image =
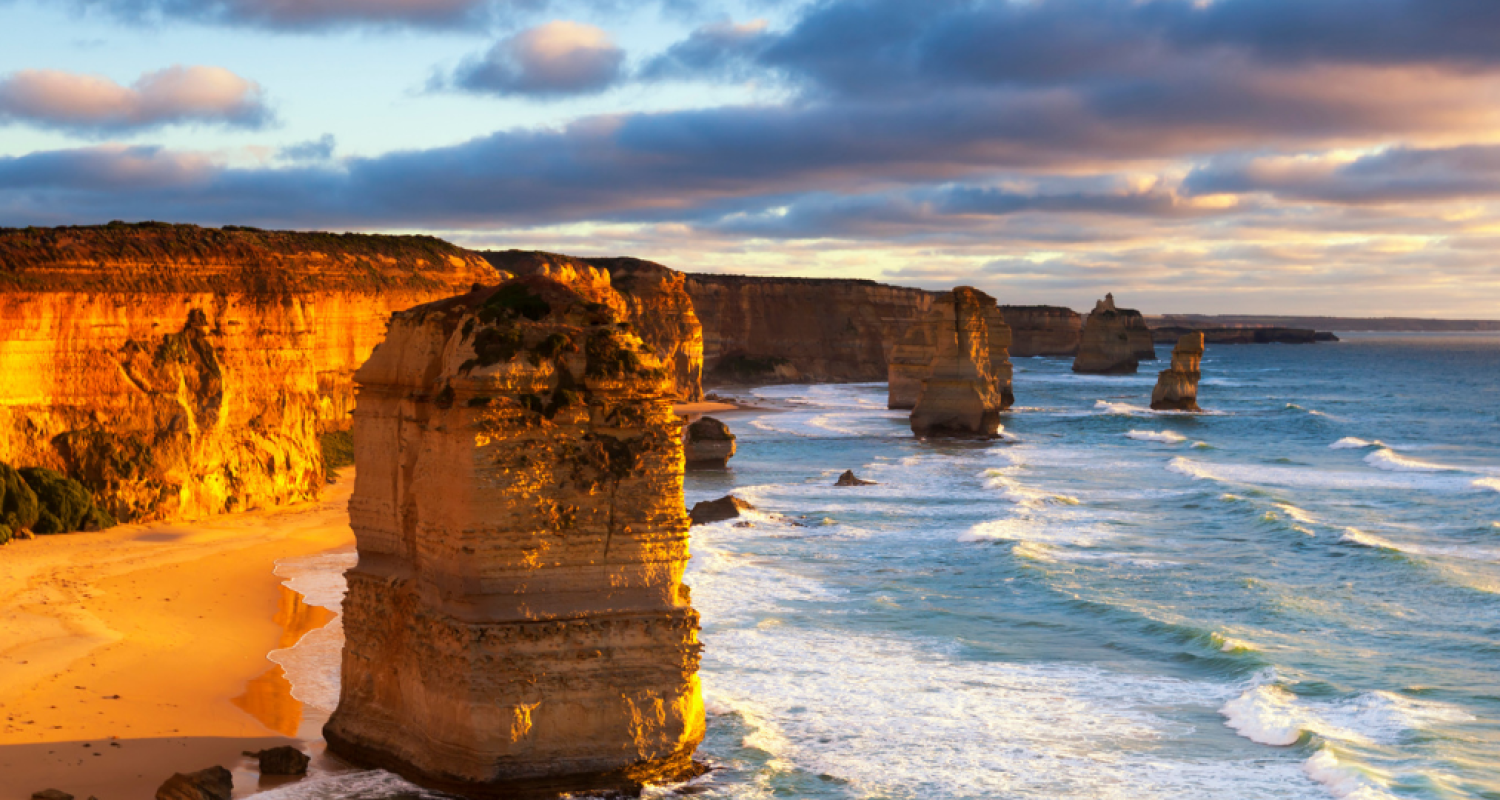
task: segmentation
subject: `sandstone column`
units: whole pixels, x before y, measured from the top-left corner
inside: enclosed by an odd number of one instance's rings
[[[986,324],[988,312],[995,304],[994,299],[970,287],[958,287],[934,300],[934,312],[941,315],[943,323],[935,329],[936,350],[932,363],[931,376],[923,381],[921,394],[911,415],[911,427],[918,436],[993,436],[1000,428],[999,415],[1003,402],[993,370],[989,349],[990,335]]]
[[[1173,351],[1170,369],[1161,371],[1152,395],[1151,408],[1157,410],[1202,411],[1196,402],[1202,356],[1205,350],[1203,332],[1191,332],[1180,337]]]
[[[1135,374],[1138,370],[1139,360],[1156,358],[1149,328],[1138,310],[1117,308],[1111,294],[1107,294],[1105,299],[1098,302],[1085,322],[1073,368],[1074,372],[1108,374]]]
[[[332,752],[448,791],[513,798],[554,797],[566,792],[633,791],[646,782],[680,779],[697,772],[691,756],[705,730],[699,678],[698,620],[681,579],[688,555],[680,423],[670,411],[674,379],[626,325],[608,287],[587,287],[587,297],[545,276],[530,276],[395,315],[387,339],[356,376],[360,389],[355,413],[356,485],[350,508],[361,560],[348,575],[341,701],[324,732]]]

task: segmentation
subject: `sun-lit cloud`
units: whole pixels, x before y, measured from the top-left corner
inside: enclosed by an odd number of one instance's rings
[[[22,123],[86,134],[103,134],[152,128],[172,124],[199,123],[248,128],[261,127],[272,118],[260,86],[225,69],[211,66],[175,66],[143,75],[128,87],[103,77],[51,70],[23,70],[0,79],[0,122]]]
[[[599,28],[570,21],[559,20],[531,28],[499,41],[485,53],[467,58],[449,76],[435,80],[433,88],[450,88],[481,94],[539,96],[561,96],[597,93],[608,89],[622,78],[625,52],[613,43],[608,33]]]

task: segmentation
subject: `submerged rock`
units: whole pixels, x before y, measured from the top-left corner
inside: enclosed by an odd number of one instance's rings
[[[74,800],[74,795],[55,789],[47,789],[42,791],[34,792],[31,796],[32,800]]]
[[[1151,408],[1155,410],[1202,411],[1196,402],[1198,385],[1200,378],[1201,359],[1204,353],[1204,336],[1202,332],[1191,332],[1180,337],[1173,351],[1170,369],[1161,371],[1152,395]]]
[[[933,327],[936,344],[930,377],[923,379],[922,390],[910,419],[912,430],[919,436],[994,436],[1000,428],[999,413],[1006,407],[1003,389],[996,375],[990,348],[991,335],[987,325],[995,308],[995,299],[970,287],[959,287],[939,296],[933,307],[939,323]]]
[[[1102,374],[1132,374],[1137,372],[1140,360],[1154,360],[1155,356],[1150,330],[1138,310],[1116,308],[1112,294],[1107,294],[1105,299],[1098,302],[1085,322],[1077,355],[1072,368],[1074,372]]]
[[[175,774],[159,787],[155,795],[156,800],[231,800],[233,788],[233,777],[230,771],[221,766],[216,766],[196,772]]]
[[[245,751],[244,755],[258,759],[260,774],[265,775],[285,776],[294,775],[306,775],[311,758],[300,750],[291,746],[281,746],[255,752]]]
[[[705,416],[685,427],[684,434],[685,459],[689,467],[726,467],[728,460],[736,453],[736,438],[726,424],[714,418]]]
[[[717,500],[709,501],[701,501],[695,504],[689,515],[691,526],[707,524],[738,518],[742,511],[756,510],[753,505],[732,495],[728,495]]]
[[[835,486],[840,487],[877,485],[877,482],[858,478],[852,470],[846,470],[836,481]]]
[[[682,579],[688,556],[680,420],[671,412],[676,383],[649,347],[633,333],[608,285],[573,287],[535,275],[395,315],[386,340],[357,374],[359,397],[354,416],[357,481],[349,509],[359,551],[359,565],[348,572],[341,698],[324,732],[331,752],[449,792],[520,798],[638,792],[644,783],[684,780],[702,771],[691,758],[706,729],[699,678],[698,617]]]

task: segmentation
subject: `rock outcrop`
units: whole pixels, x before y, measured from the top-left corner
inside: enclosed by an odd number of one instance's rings
[[[1338,337],[1332,333],[1300,328],[1270,327],[1234,327],[1194,328],[1174,326],[1152,328],[1153,340],[1159,343],[1174,343],[1182,336],[1192,332],[1202,333],[1206,344],[1311,344],[1319,342],[1338,342]]]
[[[294,746],[281,746],[257,751],[245,751],[243,755],[257,759],[258,770],[261,775],[284,776],[306,775],[311,758]]]
[[[635,258],[580,258],[538,251],[509,250],[480,253],[497,269],[515,275],[541,275],[554,278],[575,287],[587,286],[591,292],[612,288],[601,300],[620,303],[634,330],[651,348],[673,377],[675,397],[687,403],[702,400],[702,377],[704,357],[703,330],[687,290],[684,275],[660,264]]]
[[[1204,351],[1204,336],[1200,331],[1182,335],[1173,350],[1170,368],[1160,372],[1152,395],[1151,406],[1153,410],[1201,411],[1197,403],[1197,389],[1200,378],[1201,361]]]
[[[855,487],[862,486],[877,485],[877,482],[859,478],[855,474],[852,470],[847,470],[836,480],[835,487]]]
[[[914,409],[921,392],[923,381],[931,375],[933,358],[936,352],[936,329],[942,320],[930,311],[909,323],[899,341],[892,349],[887,377],[888,387],[888,409]]]
[[[1012,331],[1012,342],[1009,354],[1014,357],[1059,356],[1073,356],[1077,354],[1083,327],[1083,318],[1076,312],[1067,308],[1051,306],[1026,306],[1002,305],[1000,309]]]
[[[950,292],[943,293],[935,300],[933,314],[941,320],[934,328],[936,346],[931,375],[924,380],[921,394],[911,415],[911,428],[919,436],[993,436],[1000,428],[999,414],[1005,408],[1002,391],[994,371],[990,350],[991,335],[987,326],[996,303],[993,298],[970,287],[959,287]]]
[[[106,511],[124,520],[192,517],[311,499],[323,484],[318,438],[322,431],[347,429],[353,398],[352,374],[382,338],[391,312],[466,290],[476,281],[496,281],[497,272],[478,256],[433,238],[273,232],[148,223],[80,228],[0,229],[0,399],[0,461],[18,466],[50,468],[83,482]]]
[[[887,378],[890,355],[910,321],[924,314],[931,306],[933,294],[924,290],[886,285],[867,280],[771,278],[688,273],[686,287],[703,328],[705,380],[711,383],[838,382],[881,381]]]
[[[341,699],[324,732],[331,752],[447,791],[521,798],[638,790],[646,782],[682,779],[699,771],[691,758],[706,725],[699,681],[698,619],[681,580],[688,556],[680,422],[671,411],[675,382],[614,306],[535,274],[397,314],[386,340],[357,374],[359,393],[355,415],[356,485],[349,509],[359,551],[359,565],[348,573]]]
[[[689,515],[691,525],[693,526],[718,522],[737,518],[742,516],[742,512],[756,510],[753,505],[732,495],[727,496],[711,501],[701,501],[695,504]]]
[[[736,451],[736,437],[724,423],[714,418],[705,416],[686,426],[684,430],[684,446],[686,463],[689,467],[704,468],[723,468]]]
[[[233,776],[229,770],[220,765],[192,773],[176,773],[159,787],[155,795],[156,800],[231,800],[233,788]]]
[[[1140,312],[1130,309],[1118,309],[1111,294],[1097,303],[1085,322],[1078,352],[1073,365],[1074,372],[1106,374],[1131,374],[1137,372],[1140,359],[1155,359],[1151,335]]]

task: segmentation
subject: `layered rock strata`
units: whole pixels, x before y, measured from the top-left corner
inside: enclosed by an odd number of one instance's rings
[[[324,482],[318,438],[322,431],[346,429],[353,398],[352,374],[384,335],[389,313],[465,290],[478,280],[494,282],[498,274],[482,258],[432,238],[273,232],[150,223],[82,228],[0,229],[0,406],[0,460],[18,466],[51,468],[85,483],[103,509],[125,521],[197,516],[315,498]]]
[[[1000,309],[1012,331],[1011,357],[1073,356],[1077,354],[1083,327],[1083,319],[1078,313],[1067,308],[1051,306],[1026,306],[1002,305]]]
[[[923,387],[910,419],[912,430],[919,436],[993,436],[1000,428],[999,415],[1004,406],[1002,392],[993,369],[990,348],[991,335],[988,326],[995,303],[994,299],[970,287],[959,287],[938,297],[932,312],[942,320],[934,329],[936,347],[930,376],[923,380]]]
[[[1270,327],[1234,327],[1194,328],[1174,326],[1152,328],[1153,340],[1159,343],[1174,343],[1182,336],[1195,331],[1204,335],[1205,344],[1311,344],[1319,342],[1338,342],[1338,337],[1332,333],[1300,328]]]
[[[702,400],[702,376],[704,360],[703,330],[686,287],[685,275],[660,264],[635,258],[580,258],[538,251],[511,250],[480,253],[497,269],[515,275],[544,275],[560,280],[574,287],[596,292],[600,289],[612,289],[603,300],[620,303],[635,331],[669,370],[674,382],[674,395],[684,403]]]
[[[1138,371],[1140,359],[1155,359],[1150,330],[1146,325],[1140,312],[1130,309],[1118,309],[1115,304],[1111,293],[1103,300],[1099,301],[1086,320],[1073,367],[1074,372],[1109,374],[1132,374]]]
[[[357,375],[359,394],[355,416],[356,486],[349,508],[361,558],[348,574],[341,700],[324,731],[331,751],[358,762],[388,768],[427,785],[464,794],[516,798],[637,790],[646,782],[681,779],[698,771],[691,758],[705,727],[699,680],[698,618],[681,581],[688,556],[680,422],[671,411],[674,381],[617,310],[549,278],[533,275],[396,315],[387,338]]]
[[[685,285],[703,327],[705,379],[711,383],[830,382],[886,381],[891,352],[911,321],[923,315],[931,306],[933,294],[924,290],[886,285],[867,280],[771,278],[688,273]]]
[[[1182,335],[1173,350],[1170,368],[1160,372],[1152,395],[1151,406],[1152,410],[1201,411],[1197,401],[1197,391],[1201,373],[1201,361],[1205,348],[1203,335],[1200,331]]]
[[[950,336],[954,321],[954,306],[947,296],[940,296],[930,311],[909,324],[899,343],[892,349],[891,362],[888,367],[888,409],[915,409],[926,379],[933,376],[940,337]],[[1000,410],[1006,410],[1014,404],[1013,381],[1013,366],[1009,358],[1008,348],[1011,343],[1011,331],[1001,311],[988,299],[991,306],[983,309],[991,376],[1000,398]],[[980,298],[989,298],[982,293],[974,292]]]
[[[705,416],[686,426],[684,430],[684,441],[685,459],[688,467],[709,468],[725,468],[729,459],[736,453],[736,438],[727,425],[717,419]]]

